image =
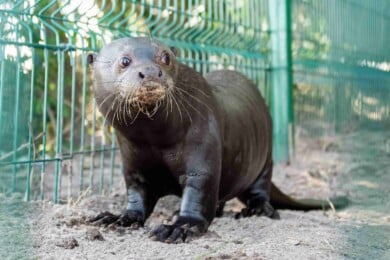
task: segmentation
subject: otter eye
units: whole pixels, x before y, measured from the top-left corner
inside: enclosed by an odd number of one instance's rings
[[[170,57],[168,53],[164,52],[163,54],[162,52],[161,58],[161,62],[166,65],[170,65]]]
[[[127,57],[122,57],[120,60],[120,64],[122,68],[124,68],[130,65],[131,63],[131,59]]]

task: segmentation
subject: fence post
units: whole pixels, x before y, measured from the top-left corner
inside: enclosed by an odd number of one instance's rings
[[[291,21],[291,5],[290,0],[273,0],[269,2],[269,12],[271,35],[271,80],[272,84],[271,91],[271,113],[273,120],[273,157],[275,162],[279,163],[288,162],[292,154],[294,143],[293,118],[292,78],[291,35],[291,31],[290,27]]]

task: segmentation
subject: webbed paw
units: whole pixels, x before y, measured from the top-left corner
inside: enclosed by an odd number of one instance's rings
[[[236,214],[235,218],[238,219],[243,217],[260,216],[265,216],[274,219],[280,219],[280,216],[277,210],[274,209],[270,203],[266,201],[267,202],[264,202],[262,206],[254,207],[247,207],[242,209],[241,212]]]
[[[199,236],[207,230],[207,225],[204,221],[189,217],[179,217],[177,221],[171,225],[167,225],[163,224],[159,225],[158,227],[151,231],[150,236],[152,240],[168,243],[179,243],[183,242],[188,241],[190,237],[194,237]]]
[[[113,225],[126,227],[130,227],[137,228],[143,226],[144,222],[142,213],[137,211],[125,211],[121,214],[113,214],[107,211],[105,211],[92,218],[87,221],[90,223],[97,226],[101,225],[106,226]]]

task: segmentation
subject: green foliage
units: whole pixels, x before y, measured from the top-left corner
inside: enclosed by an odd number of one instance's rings
[[[270,96],[270,75],[273,71],[269,56],[270,35],[277,32],[269,31],[268,1],[212,0],[175,0],[79,1],[47,0],[25,1],[1,1],[0,6],[0,163],[7,164],[6,172],[12,171],[13,175],[6,178],[12,183],[25,175],[15,176],[21,163],[28,179],[32,169],[31,162],[35,162],[34,167],[38,165],[43,176],[47,166],[58,175],[65,160],[72,161],[76,153],[81,155],[79,166],[81,174],[88,169],[93,177],[95,152],[100,149],[102,154],[100,166],[104,164],[105,149],[114,148],[112,130],[106,127],[103,119],[96,111],[90,89],[91,85],[90,72],[86,62],[86,53],[99,50],[101,46],[115,38],[133,36],[145,36],[160,40],[179,49],[181,61],[204,73],[218,69],[232,69],[241,71],[253,80],[268,100]],[[388,47],[388,19],[389,1],[339,0],[293,0],[291,17],[294,88],[296,126],[304,126],[310,133],[321,134],[337,131],[351,131],[363,125],[376,125],[388,127],[390,123],[389,69],[390,51]],[[80,191],[84,187],[80,176]],[[85,159],[87,153],[91,158]]]

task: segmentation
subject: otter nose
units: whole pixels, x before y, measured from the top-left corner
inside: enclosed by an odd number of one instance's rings
[[[144,68],[140,68],[138,72],[138,75],[140,79],[151,78],[161,78],[163,75],[163,73],[161,69],[156,67],[142,67]]]

